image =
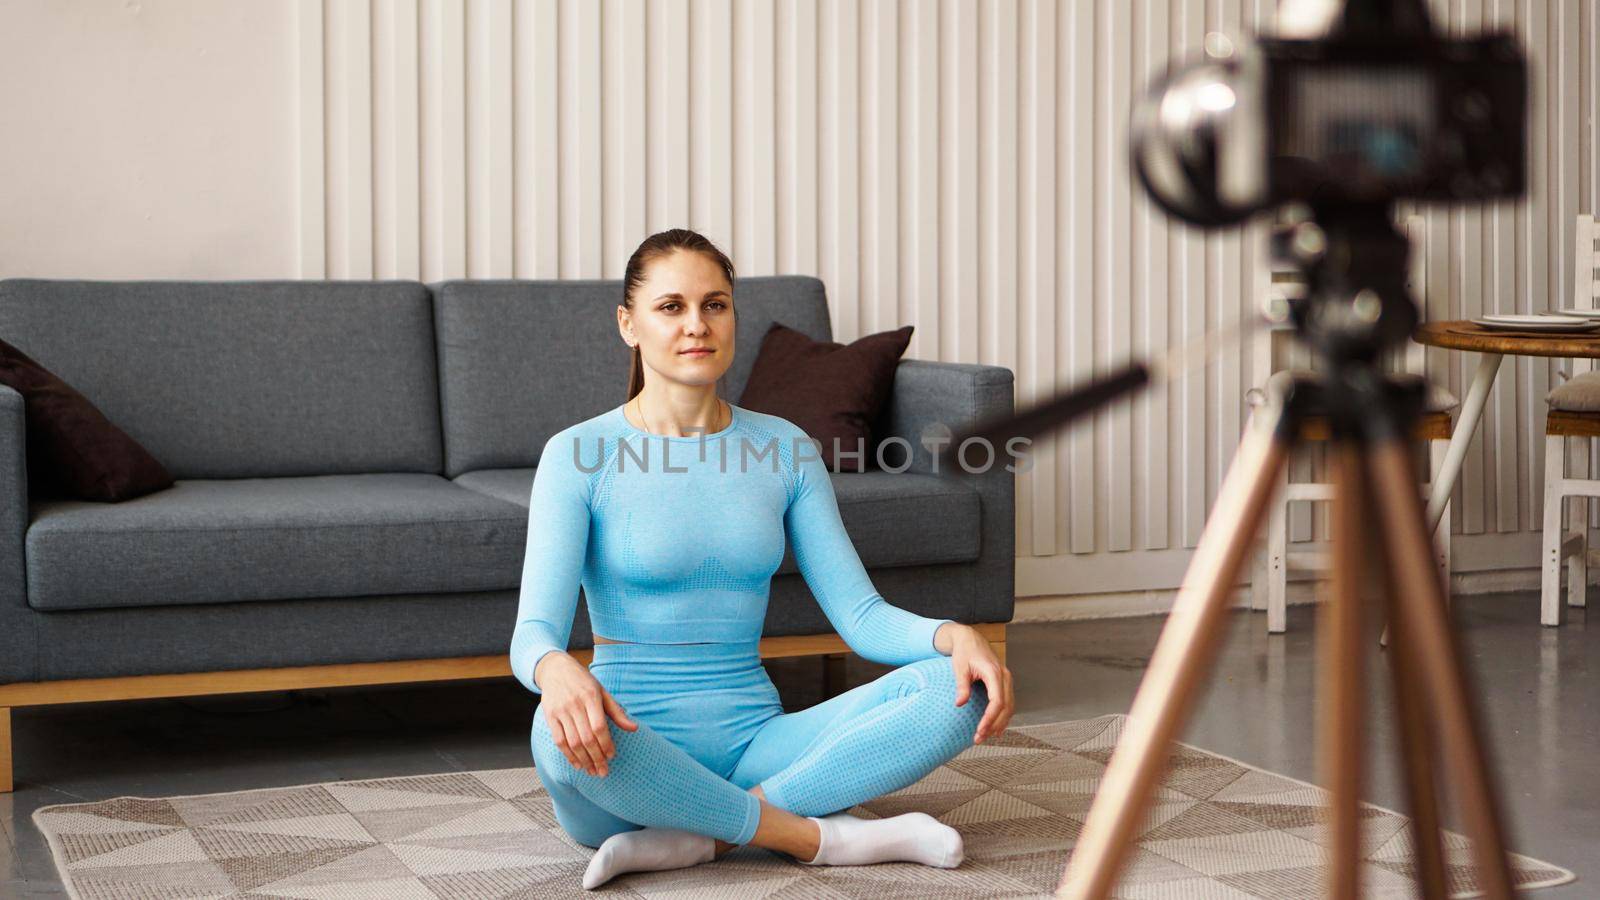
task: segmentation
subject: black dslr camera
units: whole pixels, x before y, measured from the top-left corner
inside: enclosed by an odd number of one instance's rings
[[[1262,38],[1252,45],[1171,70],[1133,111],[1130,145],[1136,172],[1156,202],[1174,216],[1207,228],[1236,223],[1262,209],[1300,201],[1318,210],[1413,200],[1457,202],[1517,197],[1524,191],[1527,62],[1509,34],[1489,34],[1451,41],[1434,30],[1422,0],[1350,0],[1325,36],[1312,39]]]
[[[1370,360],[1410,336],[1418,315],[1404,285],[1409,244],[1392,224],[1390,204],[1399,199],[1453,203],[1517,197],[1525,191],[1527,74],[1525,58],[1510,34],[1488,34],[1454,41],[1435,31],[1422,0],[1350,0],[1331,17],[1326,33],[1315,38],[1271,37],[1237,50],[1208,38],[1208,58],[1171,70],[1133,110],[1130,143],[1134,170],[1157,204],[1174,216],[1205,228],[1224,227],[1271,208],[1292,205],[1292,213],[1273,233],[1273,255],[1303,272],[1308,294],[1286,310],[1302,339],[1329,362]]]
[[[1392,221],[1392,203],[1401,200],[1453,203],[1515,198],[1525,186],[1527,67],[1516,40],[1507,33],[1452,40],[1435,31],[1422,0],[1348,0],[1330,16],[1319,37],[1271,37],[1241,49],[1208,35],[1206,59],[1173,68],[1137,101],[1131,117],[1130,152],[1138,178],[1158,205],[1174,217],[1208,229],[1239,223],[1257,212],[1282,207],[1285,215],[1272,234],[1271,253],[1302,272],[1307,291],[1281,312],[1334,373],[1371,372],[1382,352],[1408,339],[1419,317],[1404,280],[1411,247]],[[1152,367],[1138,361],[1028,410],[977,425],[952,440],[948,453],[978,437],[997,442],[1058,428],[1150,383]],[[1322,0],[1298,0],[1300,10],[1327,10]],[[1280,21],[1297,0],[1283,0]]]

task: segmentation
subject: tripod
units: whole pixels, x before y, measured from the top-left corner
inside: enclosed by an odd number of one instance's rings
[[[1509,898],[1512,890],[1493,778],[1485,759],[1468,679],[1446,618],[1445,587],[1437,570],[1407,442],[1422,409],[1424,386],[1420,379],[1386,376],[1377,363],[1380,347],[1410,333],[1417,316],[1409,298],[1388,279],[1403,268],[1404,239],[1368,216],[1328,235],[1341,269],[1308,271],[1314,298],[1295,315],[1301,337],[1320,351],[1329,368],[1326,378],[1299,378],[1249,423],[1155,650],[1057,893],[1074,899],[1108,897],[1166,764],[1169,748],[1197,696],[1204,669],[1214,655],[1234,584],[1266,515],[1275,480],[1313,416],[1328,421],[1334,472],[1333,565],[1330,590],[1319,614],[1319,767],[1331,792],[1329,897],[1359,896],[1361,752],[1365,597],[1359,571],[1370,563],[1379,575],[1393,636],[1389,657],[1418,880],[1427,899],[1447,897],[1434,760],[1441,749],[1463,813],[1486,897]],[[1347,262],[1368,259],[1376,265],[1358,270]]]

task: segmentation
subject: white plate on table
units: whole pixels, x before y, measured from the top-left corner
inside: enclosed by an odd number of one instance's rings
[[[1535,315],[1488,315],[1471,321],[1490,330],[1529,331],[1560,333],[1581,333],[1600,329],[1600,318],[1594,318],[1564,315],[1539,314]]]
[[[1552,315],[1556,315],[1585,318],[1590,319],[1600,319],[1600,309],[1588,309],[1567,308],[1553,311]]]

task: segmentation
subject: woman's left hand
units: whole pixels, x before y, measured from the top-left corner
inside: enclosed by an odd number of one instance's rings
[[[987,708],[976,729],[973,743],[979,743],[1004,731],[1012,716],[1014,709],[1011,673],[999,660],[985,638],[973,627],[946,622],[935,634],[935,647],[950,656],[957,687],[955,706],[961,707],[970,699],[972,682],[980,682],[985,686],[988,699]]]

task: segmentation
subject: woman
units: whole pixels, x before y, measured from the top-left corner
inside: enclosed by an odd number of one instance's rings
[[[627,403],[558,433],[547,442],[533,482],[519,612],[510,650],[512,669],[524,686],[543,695],[534,718],[531,752],[560,824],[576,841],[599,848],[583,878],[590,889],[623,872],[692,866],[745,842],[791,855],[802,862],[833,865],[905,860],[952,868],[962,860],[961,835],[924,813],[862,821],[839,811],[913,783],[969,745],[1003,731],[1012,713],[1011,677],[979,632],[965,625],[918,616],[887,604],[874,589],[842,525],[827,471],[804,432],[780,417],[744,410],[718,398],[715,386],[734,358],[734,266],[713,244],[693,231],[673,230],[651,236],[630,257],[616,323],[634,358]],[[902,668],[804,711],[786,715],[757,655],[771,577],[782,562],[786,539],[806,581],[839,634],[863,657]],[[597,644],[589,668],[565,653],[581,582]]]

